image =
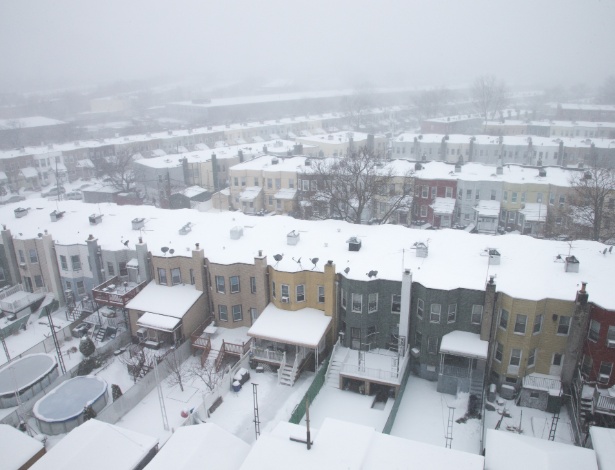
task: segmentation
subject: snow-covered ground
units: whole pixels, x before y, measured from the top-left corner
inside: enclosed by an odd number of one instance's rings
[[[468,402],[468,394],[461,394],[457,397],[447,394],[438,393],[436,389],[438,383],[429,381],[410,375],[391,433],[396,436],[445,447],[447,427],[449,415],[449,407],[454,407],[452,440],[451,448],[473,453],[480,453],[481,423],[479,419],[469,419],[464,423],[456,423],[458,419],[465,415]]]

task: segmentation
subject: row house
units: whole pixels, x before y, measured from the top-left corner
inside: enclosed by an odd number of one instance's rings
[[[415,174],[414,181],[414,187],[413,210],[412,223],[419,225],[429,224],[434,227],[439,228],[447,228],[452,227],[455,203],[455,196],[457,192],[457,180],[421,177]]]
[[[563,138],[567,137],[590,138],[602,138],[611,139],[615,138],[615,123],[611,122],[569,121],[530,121],[506,120],[502,122],[498,121],[489,121],[485,123],[485,133],[489,135],[499,136],[514,135],[532,135],[546,137],[558,137]]]
[[[261,211],[272,212],[280,214],[286,214],[295,212],[298,186],[298,174],[306,164],[306,157],[299,156],[286,158],[273,156],[264,156],[238,164],[232,167],[229,171],[231,206],[247,214],[255,214]]]
[[[352,152],[361,147],[368,147],[374,154],[381,155],[387,155],[388,139],[382,135],[377,135],[355,132],[338,132],[330,134],[300,137],[296,139],[299,143],[318,148],[318,157],[340,157]]]
[[[578,121],[615,122],[615,106],[611,105],[588,104],[568,103],[559,103],[556,105],[551,105],[551,111],[554,115],[555,119]]]
[[[470,162],[474,162],[492,165],[504,164],[537,165],[540,160],[545,165],[572,166],[597,164],[612,168],[615,164],[615,148],[610,144],[611,139],[602,138],[596,139],[576,137],[572,138],[546,137],[531,135],[502,136],[445,134],[420,134],[404,133],[392,141],[392,158],[402,158],[421,161]]]

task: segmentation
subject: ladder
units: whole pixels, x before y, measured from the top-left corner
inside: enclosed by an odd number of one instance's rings
[[[447,448],[451,448],[453,431],[454,415],[455,408],[449,406],[449,413],[448,418],[447,429],[445,438],[446,442],[445,447]]]
[[[558,408],[554,413],[552,419],[548,440],[553,441],[554,441],[556,433],[557,425],[560,418],[560,409]]]

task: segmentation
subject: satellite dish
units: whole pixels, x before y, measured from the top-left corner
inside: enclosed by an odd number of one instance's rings
[[[312,258],[311,261],[313,264],[314,265],[312,269],[313,270],[315,269],[317,264],[319,260],[319,258]]]
[[[169,248],[167,247],[162,247],[161,250],[165,255],[169,250]]]
[[[274,260],[277,262],[281,261],[283,258],[283,254],[277,254],[275,255],[274,256]]]
[[[175,250],[171,248],[169,251],[170,254],[174,254]]]
[[[126,246],[127,247],[129,243],[129,240],[127,240],[123,242],[124,246]]]
[[[344,273],[347,274],[349,273],[350,269],[349,267],[348,267],[344,269]]]

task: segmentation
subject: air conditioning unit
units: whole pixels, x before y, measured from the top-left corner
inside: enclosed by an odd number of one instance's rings
[[[610,348],[615,348],[615,339],[608,339],[607,342],[607,347]]]
[[[610,378],[610,375],[604,374],[600,374],[598,378],[598,382],[601,383],[608,383]]]
[[[19,264],[20,268],[24,269],[26,268],[26,264],[25,263],[21,263]]]
[[[281,298],[281,302],[284,303],[289,303],[289,297],[287,296],[282,296]]]

